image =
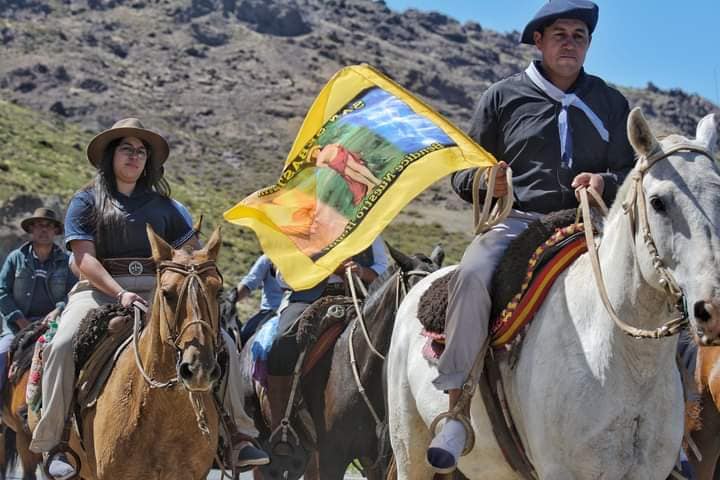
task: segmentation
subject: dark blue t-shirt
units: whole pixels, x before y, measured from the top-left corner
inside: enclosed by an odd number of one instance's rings
[[[146,231],[146,224],[150,224],[158,235],[174,247],[178,248],[192,237],[194,230],[172,200],[144,187],[138,186],[129,197],[117,191],[114,196],[115,204],[124,215],[124,242],[116,242],[104,248],[106,258],[151,257],[151,250]],[[96,241],[96,227],[91,221],[94,207],[94,198],[92,190],[84,190],[75,194],[70,202],[65,219],[65,241],[69,249],[69,243],[74,240],[85,240]],[[123,235],[121,231],[117,235]]]

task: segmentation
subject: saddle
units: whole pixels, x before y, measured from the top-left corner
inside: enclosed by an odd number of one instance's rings
[[[492,300],[490,333],[493,346],[496,350],[510,345],[528,325],[558,274],[585,250],[581,225],[575,224],[575,210],[565,210],[547,215],[529,225],[527,229],[510,244],[494,273],[490,291]],[[418,317],[424,329],[423,334],[428,337],[431,350],[426,347],[426,356],[432,351],[432,358],[437,358],[443,349],[449,282],[456,276],[454,271],[435,280],[422,296],[418,308]]]
[[[283,411],[271,412],[271,403],[268,399],[266,390],[260,381],[255,380],[255,388],[259,400],[262,418],[266,425],[273,428],[269,419],[274,415],[286,414],[286,421],[281,422],[294,438],[294,443],[299,443],[299,439],[292,424],[296,422],[302,437],[313,446],[317,440],[314,424],[304,406],[304,401],[302,397],[301,378],[310,373],[317,364],[333,346],[350,321],[356,317],[352,298],[341,296],[323,296],[307,307],[292,324],[293,326],[286,335],[294,335],[296,344],[301,354],[294,369],[297,385],[288,398],[282,398],[283,405],[272,408],[281,407]],[[272,431],[269,441],[272,445],[277,434]],[[281,437],[285,438],[289,432],[283,431]]]
[[[77,375],[76,386],[77,401],[80,408],[88,408],[94,405],[119,356],[130,342],[133,325],[133,313],[131,308],[127,308],[117,304],[107,304],[91,310],[82,321],[73,338],[74,354]]]
[[[17,385],[25,372],[29,370],[31,365],[34,352],[35,344],[42,335],[46,332],[48,327],[42,322],[34,322],[20,331],[14,338],[9,351],[9,360],[8,380],[13,385]]]

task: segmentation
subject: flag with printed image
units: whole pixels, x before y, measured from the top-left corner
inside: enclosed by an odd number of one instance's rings
[[[487,167],[496,163],[495,158],[448,121],[410,93],[368,65],[344,67],[325,85],[306,116],[276,184],[251,194],[224,214],[226,221],[249,227],[256,233],[262,248],[278,269],[289,286],[296,290],[311,288],[332,274],[342,262],[367,248],[400,211],[411,200],[437,180],[455,171],[472,167]]]

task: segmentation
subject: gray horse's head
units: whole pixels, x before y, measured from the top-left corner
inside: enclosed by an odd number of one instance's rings
[[[714,156],[717,138],[717,127],[713,114],[706,116],[698,124],[694,141],[678,135],[672,135],[660,140],[656,139],[639,109],[633,109],[628,120],[628,134],[630,142],[640,157],[632,175],[638,176],[644,169],[645,173],[641,178],[651,242],[643,235],[642,212],[635,217],[637,254],[638,263],[645,279],[660,291],[678,289],[699,342],[703,344],[720,343],[720,175]],[[625,205],[632,204],[632,189],[628,189]],[[658,253],[653,255],[653,243]],[[670,273],[664,277],[663,271]]]

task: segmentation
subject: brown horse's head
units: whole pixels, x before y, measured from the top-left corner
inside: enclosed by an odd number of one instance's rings
[[[213,233],[207,244],[203,249],[190,252],[184,249],[175,250],[155,233],[149,225],[147,229],[154,259],[158,269],[158,283],[153,304],[154,315],[159,315],[160,326],[159,330],[163,342],[172,346],[178,352],[177,371],[179,381],[190,391],[208,391],[219,378],[220,370],[216,356],[218,342],[220,338],[218,293],[222,285],[222,278],[215,264],[221,244],[221,238],[219,226]]]

